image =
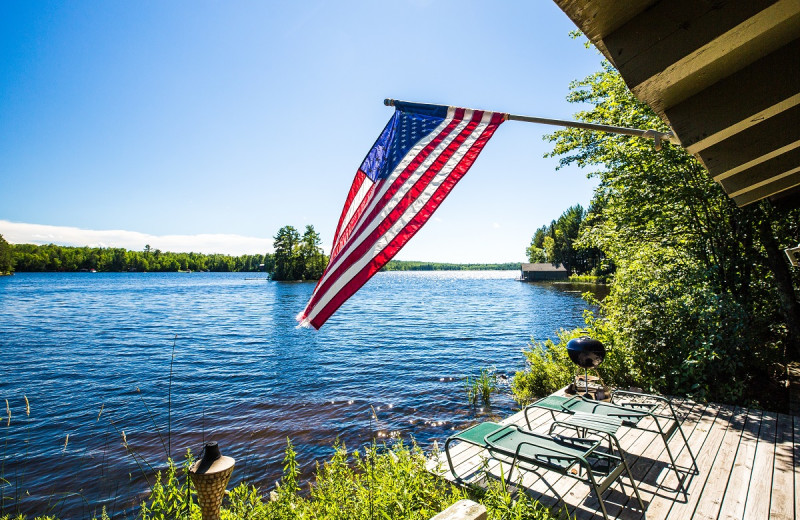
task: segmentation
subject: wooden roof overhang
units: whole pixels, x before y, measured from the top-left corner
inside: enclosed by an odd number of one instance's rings
[[[632,92],[651,107],[669,124],[684,148],[697,157],[739,207],[764,198],[800,206],[800,0],[554,0],[557,4],[618,70]]]

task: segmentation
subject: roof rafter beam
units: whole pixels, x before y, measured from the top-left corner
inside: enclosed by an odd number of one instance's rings
[[[765,0],[749,0],[745,2],[727,2],[710,10],[687,27],[678,19],[676,29],[626,62],[619,64],[619,69],[634,94],[651,105],[658,112],[663,113],[665,109],[686,99],[734,72],[781,47],[797,37],[797,30],[800,25],[800,3],[796,0],[779,0],[764,8]],[[603,40],[610,53],[614,53],[620,44],[630,45],[629,39],[635,37],[641,38],[664,22],[664,12],[675,7],[674,2],[664,2],[645,12]],[[627,25],[634,25],[639,31],[622,38],[618,33],[626,30]],[[692,44],[703,43],[693,49]],[[703,23],[707,16],[709,24]]]
[[[796,61],[800,55],[800,38],[715,84],[711,87],[666,110],[666,115],[675,133],[681,136],[681,142],[690,153],[697,153],[786,110],[800,104],[800,64],[796,70],[786,70],[784,74],[775,74],[776,70],[786,69],[786,64]]]

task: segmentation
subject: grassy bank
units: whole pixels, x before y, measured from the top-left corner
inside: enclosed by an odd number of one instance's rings
[[[468,263],[464,264],[456,263],[427,262],[419,261],[412,261],[390,260],[383,269],[385,271],[453,271],[476,270],[520,270],[520,262],[480,264],[476,263]]]
[[[569,276],[568,282],[573,283],[603,284],[607,283],[606,282],[606,278],[604,277],[592,275],[578,275],[574,274]]]

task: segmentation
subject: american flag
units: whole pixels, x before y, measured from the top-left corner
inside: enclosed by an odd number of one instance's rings
[[[435,105],[424,105],[394,101],[395,112],[361,165],[350,188],[335,234],[329,262],[306,307],[297,317],[301,325],[319,329],[333,313],[391,259],[428,220],[457,183],[469,169],[497,128],[506,119],[506,114]]]

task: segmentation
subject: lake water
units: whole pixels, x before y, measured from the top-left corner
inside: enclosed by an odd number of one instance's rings
[[[104,505],[118,516],[131,515],[131,505],[148,489],[143,474],[163,467],[168,452],[181,461],[188,447],[198,454],[205,440],[218,440],[223,453],[237,458],[232,484],[244,478],[268,491],[279,477],[286,438],[291,437],[306,475],[310,475],[315,460],[329,458],[337,436],[351,449],[376,439],[413,438],[424,448],[483,417],[510,414],[514,407],[506,381],[490,409],[467,405],[462,379],[491,365],[508,377],[525,365],[522,351],[531,339],[553,338],[555,330],[580,326],[586,304],[580,297],[580,286],[518,283],[518,272],[447,272],[379,273],[318,331],[295,328],[294,316],[302,310],[313,289],[313,283],[276,283],[252,278],[252,273],[25,273],[0,278],[0,454],[5,494],[4,511],[44,512],[49,508],[66,518],[91,517]],[[4,400],[8,400],[12,417],[8,426]],[[130,448],[123,447],[123,431]],[[27,416],[25,395],[31,406]]]

